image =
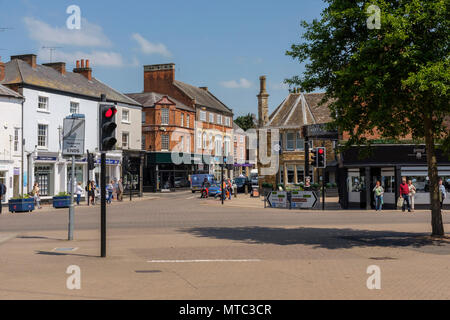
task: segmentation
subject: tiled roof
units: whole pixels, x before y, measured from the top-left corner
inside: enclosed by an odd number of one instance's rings
[[[127,96],[143,105],[143,107],[154,107],[155,103],[159,101],[165,96],[166,96],[172,101],[175,103],[177,108],[188,111],[195,112],[194,108],[187,106],[173,98],[164,94],[162,94],[151,92],[147,92],[149,93],[130,93],[125,95]]]
[[[231,114],[233,111],[226,106],[210,92],[206,90],[184,83],[180,81],[174,80],[174,85],[177,87],[192,99],[195,99],[196,104],[202,106],[217,110],[226,113]]]
[[[5,96],[18,98],[22,98],[22,96],[18,93],[0,84],[0,96]]]
[[[140,104],[132,99],[106,85],[94,77],[90,80],[80,74],[66,71],[66,74],[62,74],[50,67],[39,65],[34,69],[27,63],[19,59],[15,59],[5,64],[5,70],[6,78],[0,83],[5,84],[25,84],[84,96],[99,99],[101,94],[105,94],[108,101],[123,103],[140,106]]]
[[[309,124],[327,123],[327,122],[331,121],[330,112],[328,108],[328,103],[320,106],[318,105],[324,96],[324,93],[290,93],[286,98],[275,110],[269,117],[269,121],[266,127],[287,128],[297,128]]]

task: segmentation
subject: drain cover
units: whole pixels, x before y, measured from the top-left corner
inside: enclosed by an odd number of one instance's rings
[[[159,270],[137,270],[134,272],[139,273],[159,273],[163,271]]]

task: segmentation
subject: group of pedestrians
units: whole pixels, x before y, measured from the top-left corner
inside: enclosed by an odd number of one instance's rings
[[[106,192],[106,199],[107,203],[111,203],[114,197],[119,201],[123,201],[123,196],[124,188],[123,183],[121,178],[116,183],[113,179],[105,186]],[[89,197],[89,204],[95,205],[97,202],[97,198],[99,194],[99,188],[93,179],[92,181],[88,181],[88,182],[85,188],[85,192],[87,193],[87,197]],[[77,199],[77,203],[79,206],[79,201],[83,191],[81,187],[81,183],[78,184],[76,191]]]
[[[414,212],[415,208],[415,196],[417,192],[417,188],[416,187],[411,180],[407,180],[406,177],[403,177],[399,189],[399,193],[400,195],[397,202],[397,207],[402,208],[402,212]],[[375,186],[373,189],[375,201],[375,211],[381,211],[384,203],[384,190],[382,186],[380,181],[377,181]],[[439,181],[439,198],[441,210],[443,207],[443,203],[447,196],[445,187],[441,178]]]

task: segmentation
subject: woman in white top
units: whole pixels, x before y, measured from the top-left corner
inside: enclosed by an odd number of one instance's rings
[[[82,184],[83,183],[79,182],[76,187],[76,199],[77,205],[80,205],[80,199],[83,192]]]
[[[416,187],[413,185],[412,180],[408,180],[409,193],[409,197],[411,202],[411,210],[413,213],[414,209],[414,200],[416,192]]]

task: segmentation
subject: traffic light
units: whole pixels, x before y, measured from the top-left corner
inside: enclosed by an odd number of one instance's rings
[[[316,149],[317,154],[316,156],[317,160],[317,164],[316,167],[319,168],[325,168],[326,166],[326,148],[324,147],[320,147]]]
[[[310,161],[311,166],[316,167],[317,165],[317,156],[316,149],[310,149],[310,153],[311,163]]]
[[[95,169],[95,159],[94,154],[88,152],[87,154],[88,170],[90,170],[90,171]]]
[[[123,171],[127,173],[130,172],[131,166],[130,158],[128,156],[124,156],[123,159]]]
[[[115,122],[115,116],[117,112],[116,106],[109,104],[100,104],[100,118],[99,116],[100,121],[99,125],[100,133],[100,151],[108,151],[113,149],[117,141],[115,137],[115,132],[117,125]]]

